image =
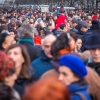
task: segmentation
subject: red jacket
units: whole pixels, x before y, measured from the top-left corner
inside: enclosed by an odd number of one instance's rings
[[[40,36],[37,36],[33,38],[35,44],[41,45],[41,40]]]
[[[60,15],[56,21],[56,24],[55,29],[58,29],[62,23],[63,23],[67,24],[66,17],[64,14],[60,14]]]

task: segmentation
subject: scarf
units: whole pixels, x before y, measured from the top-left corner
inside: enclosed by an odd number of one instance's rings
[[[92,62],[87,64],[89,65],[88,66],[95,70],[98,74],[100,77],[100,63],[96,63]]]
[[[26,43],[27,42],[33,45],[34,45],[34,42],[32,38],[20,38],[18,42],[19,43]]]

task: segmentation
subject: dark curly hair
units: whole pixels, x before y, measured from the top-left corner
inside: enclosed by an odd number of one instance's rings
[[[51,54],[54,56],[56,56],[60,50],[66,48],[64,47],[69,47],[69,43],[70,41],[69,40],[68,33],[63,33],[59,35],[56,40],[52,45],[51,48]]]

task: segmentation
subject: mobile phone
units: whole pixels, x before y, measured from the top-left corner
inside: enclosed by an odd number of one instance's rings
[[[38,23],[40,23],[42,19],[40,18],[38,18]]]

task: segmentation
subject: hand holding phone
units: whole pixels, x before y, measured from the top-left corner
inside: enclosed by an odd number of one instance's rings
[[[38,21],[39,24],[42,20],[41,18],[38,18],[37,22]]]

